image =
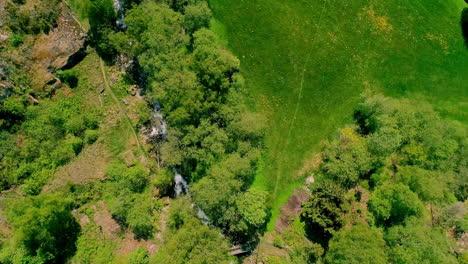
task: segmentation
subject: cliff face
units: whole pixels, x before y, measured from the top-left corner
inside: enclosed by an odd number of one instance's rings
[[[82,59],[86,55],[85,48],[85,42],[86,34],[81,28],[79,24],[73,18],[69,9],[65,4],[61,3],[62,9],[61,14],[57,22],[57,27],[50,31],[47,35],[43,34],[35,41],[31,51],[31,60],[29,64],[29,68],[32,75],[32,89],[42,89],[51,84],[56,84],[56,79],[53,73],[62,69],[69,69]]]

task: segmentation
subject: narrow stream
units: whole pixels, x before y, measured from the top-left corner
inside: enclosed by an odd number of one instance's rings
[[[149,134],[149,139],[155,147],[157,150],[161,142],[165,140],[167,131],[167,123],[163,117],[159,103],[154,103],[153,110],[151,116]],[[174,193],[176,197],[182,195],[186,195],[191,199],[191,195],[189,191],[189,185],[185,178],[173,167],[174,175]],[[203,223],[207,225],[211,225],[211,221],[205,213],[200,207],[193,203],[192,202],[192,207],[197,210],[197,216]]]

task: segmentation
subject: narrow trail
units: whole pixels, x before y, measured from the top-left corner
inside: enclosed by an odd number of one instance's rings
[[[140,143],[140,141],[136,132],[131,122],[131,120],[126,111],[122,106],[115,94],[113,92],[109,84],[106,73],[103,60],[99,57],[99,61],[101,72],[103,79],[106,91],[110,94],[114,101],[119,111],[124,118],[129,129],[131,130],[136,142],[137,146],[141,153],[143,158],[147,158],[145,156],[145,152]]]
[[[104,65],[102,58],[99,58],[99,61],[101,72],[105,86],[105,88],[111,96],[113,99],[119,110],[119,111],[126,121],[126,123],[131,131],[135,139],[138,148],[142,155],[143,159],[146,159],[146,153],[143,149],[137,134],[131,122],[131,120],[126,111],[122,106],[111,88],[107,79],[107,77]],[[72,9],[68,1],[64,1],[64,2],[68,7],[69,8],[71,17],[74,19],[84,32],[88,32],[85,28],[75,16],[72,11]]]
[[[289,144],[291,139],[291,135],[294,127],[302,98],[303,91],[305,79],[305,74],[307,70],[307,65],[310,59],[311,55],[309,52],[304,65],[301,76],[301,81],[300,85],[298,98],[297,100],[294,114],[290,124],[288,134],[285,140],[282,141],[283,148],[287,148]],[[323,15],[326,9],[326,2],[325,0],[319,17],[317,23],[315,23],[317,33],[319,31],[322,21]],[[281,171],[277,170],[275,181],[275,185],[273,191],[273,197],[277,197],[276,196],[279,186],[279,181],[281,177]],[[311,45],[315,45],[317,40],[315,38]]]

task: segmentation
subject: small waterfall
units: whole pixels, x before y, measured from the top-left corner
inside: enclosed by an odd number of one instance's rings
[[[174,174],[175,174],[174,178],[175,186],[175,192],[176,196],[178,196],[183,193],[188,194],[188,184],[186,180],[174,169]]]
[[[167,131],[167,126],[162,114],[161,111],[159,103],[156,103],[153,108],[154,109],[152,114],[151,123],[152,126],[150,136],[153,137],[159,137],[163,139],[164,139]]]
[[[174,180],[175,184],[174,191],[177,197],[178,195],[184,194],[189,195],[187,196],[191,198],[191,196],[189,192],[189,186],[187,182],[183,177],[182,175],[177,172],[178,171],[174,169]],[[196,208],[197,210],[197,217],[206,225],[211,225],[211,222],[209,218],[201,208],[195,204],[192,204],[192,208]]]
[[[124,5],[121,1],[123,0],[113,0],[114,8],[117,14],[117,18],[116,23],[118,28],[125,29],[127,26],[124,22],[125,15],[124,14],[125,12]]]
[[[167,124],[162,115],[161,108],[159,103],[155,103],[153,107],[150,123],[150,132],[146,128],[143,133],[147,135],[147,139],[158,149],[159,143],[163,141],[166,137],[167,129]],[[189,185],[185,178],[174,168],[174,192],[176,197],[185,194],[191,199],[191,195],[189,191]],[[192,208],[196,208],[197,212],[197,216],[203,223],[207,225],[211,225],[211,222],[209,218],[201,208],[194,204],[192,204]]]

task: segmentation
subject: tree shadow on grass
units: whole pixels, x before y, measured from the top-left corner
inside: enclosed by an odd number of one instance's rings
[[[461,25],[462,33],[465,43],[465,45],[468,49],[468,8],[464,8],[464,9],[461,14],[460,25]]]

